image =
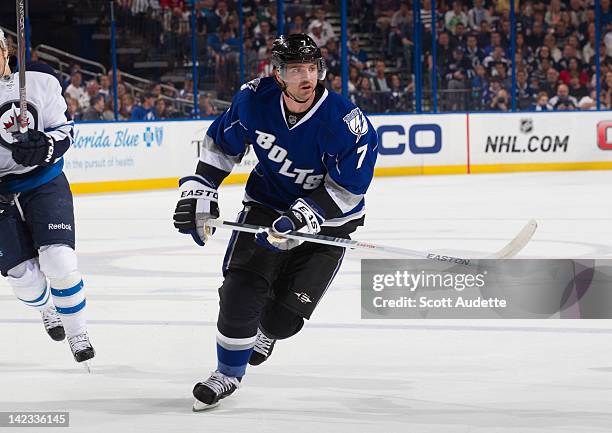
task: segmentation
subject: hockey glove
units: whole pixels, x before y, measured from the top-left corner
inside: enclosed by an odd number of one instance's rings
[[[186,234],[190,234],[195,242],[200,246],[204,246],[209,237],[214,233],[215,229],[206,226],[206,222],[211,219],[219,218],[218,197],[217,188],[210,182],[203,177],[196,175],[181,178],[179,181],[179,191],[180,197],[175,210],[174,217],[174,225],[180,233]]]
[[[273,222],[270,229],[260,231],[255,236],[255,242],[259,245],[276,252],[287,251],[300,245],[304,241],[284,238],[281,234],[296,231],[301,233],[316,234],[320,232],[323,219],[318,211],[316,211],[313,203],[303,199],[297,199],[289,209]]]
[[[14,133],[13,136],[17,140],[12,151],[12,158],[19,164],[25,166],[47,166],[53,164],[56,158],[55,153],[56,149],[53,139],[42,132],[37,130],[29,129],[27,134],[19,133]]]

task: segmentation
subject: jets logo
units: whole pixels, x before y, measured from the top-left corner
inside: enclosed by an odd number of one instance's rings
[[[364,135],[368,132],[368,125],[367,120],[365,116],[359,108],[354,108],[350,113],[343,117],[343,120],[347,125],[351,133],[357,136],[356,143]]]
[[[20,114],[19,101],[17,100],[5,102],[0,108],[0,145],[9,145],[15,142],[13,135],[14,133],[19,132],[19,126],[21,118]],[[38,129],[38,113],[36,108],[32,104],[28,103],[27,106],[27,124],[29,129]]]
[[[297,297],[298,300],[302,303],[312,303],[312,301],[308,294],[307,294],[303,292],[297,293],[299,292],[294,292],[294,293]]]

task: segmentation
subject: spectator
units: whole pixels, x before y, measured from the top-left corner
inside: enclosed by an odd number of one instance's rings
[[[318,20],[314,20],[310,26],[311,31],[308,34],[314,41],[317,45],[319,47],[325,46],[329,38],[323,33],[323,27],[322,23]]]
[[[465,32],[465,27],[462,23],[458,23],[455,27],[454,32],[451,37],[451,48],[462,47],[460,48],[465,49],[467,45],[467,35]]]
[[[308,33],[308,31],[305,27],[304,18],[302,15],[299,14],[294,16],[291,22],[288,27],[289,33],[290,34],[304,33]]]
[[[505,112],[509,111],[510,106],[509,105],[509,100],[507,91],[504,89],[500,89],[495,95],[492,100],[490,106],[491,111],[500,111]]]
[[[412,50],[413,44],[412,40],[411,27],[407,23],[400,26],[392,26],[389,34],[387,54],[389,58],[396,60],[396,67],[402,67],[402,59],[403,59],[407,68],[411,69]]]
[[[376,112],[377,106],[373,92],[372,92],[370,80],[366,77],[362,77],[359,83],[358,89],[354,97],[355,101],[353,102],[357,105],[362,109],[367,112]]]
[[[490,27],[489,23],[485,20],[480,23],[480,27],[478,33],[477,32],[478,46],[483,50],[491,45],[491,38]]]
[[[531,108],[532,111],[554,111],[553,107],[549,104],[549,100],[548,96],[546,92],[539,92],[537,96],[537,98],[536,102]]]
[[[126,94],[121,98],[120,109],[120,113],[122,118],[125,119],[130,119],[131,117],[132,112],[134,108],[134,97],[130,94]]]
[[[468,84],[473,76],[473,72],[470,61],[464,56],[463,48],[458,47],[453,50],[453,58],[446,65],[445,75],[447,87],[451,92],[449,97],[449,101],[451,105],[450,109],[455,110],[464,108],[459,105],[464,96],[464,91],[468,88]]]
[[[546,34],[542,22],[534,22],[531,29],[527,29],[526,34],[526,45],[530,47],[532,51],[535,51],[538,47],[542,45],[544,38]]]
[[[115,120],[114,106],[114,102],[113,99],[109,99],[105,104],[105,108],[103,114],[103,119],[106,121],[111,121]],[[119,98],[118,103],[118,107],[122,107],[121,106],[121,101]],[[119,114],[119,120],[123,120],[123,119]],[[121,111],[120,108],[119,108],[119,112]]]
[[[78,101],[68,95],[65,96],[67,106],[68,118],[72,120],[77,121],[81,119],[81,110]]]
[[[84,121],[98,121],[105,120],[103,114],[105,107],[104,97],[102,94],[98,94],[92,97],[88,108],[83,112],[82,119]]]
[[[558,84],[558,78],[559,74],[558,74],[557,70],[551,67],[548,70],[546,74],[546,80],[542,83],[540,83],[540,90],[545,91],[550,98],[555,95]]]
[[[596,90],[592,89],[589,95],[584,96],[579,100],[578,107],[581,110],[596,110],[597,108],[596,97]]]
[[[359,70],[363,70],[366,66],[367,58],[367,54],[365,50],[360,47],[360,42],[358,36],[352,36],[350,39],[350,44],[348,52],[350,65],[355,66]]]
[[[342,92],[342,80],[340,76],[339,75],[335,75],[332,80],[331,83],[331,90],[339,94],[343,93]]]
[[[146,93],[141,98],[141,104],[134,106],[131,115],[131,120],[156,120],[155,107],[155,96],[151,93]]]
[[[155,108],[154,110],[156,119],[166,119],[168,116],[166,106],[166,101],[160,98],[155,100]]]
[[[355,67],[350,65],[349,70],[349,84],[348,82],[349,93],[353,93],[357,91],[361,79],[359,70]]]
[[[474,7],[468,11],[468,25],[471,30],[478,31],[479,28],[482,21],[491,22],[491,17],[488,10],[484,8],[484,0],[474,0]]]
[[[516,105],[519,110],[524,110],[529,108],[533,104],[534,100],[534,90],[529,84],[527,80],[527,74],[525,70],[519,69],[516,73]]]
[[[438,37],[437,60],[436,58],[437,68],[444,68],[446,64],[452,57],[452,49],[450,45],[450,38],[448,32],[441,32]]]
[[[81,106],[85,109],[89,107],[92,99],[99,94],[100,87],[95,79],[87,82],[86,88],[86,92],[83,97],[79,102]]]
[[[102,74],[99,78],[100,82],[100,86],[99,93],[103,95],[106,101],[110,98],[112,93],[112,89],[111,88],[112,84],[108,75]]]
[[[484,54],[482,50],[478,47],[477,43],[477,39],[475,34],[469,34],[466,41],[466,46],[465,55],[470,62],[473,68],[481,64],[484,59]]]
[[[407,98],[408,94],[405,89],[402,89],[401,85],[401,81],[399,75],[393,73],[390,80],[390,94],[388,99],[387,104],[386,112],[401,112],[407,110]]]
[[[568,86],[564,84],[558,84],[556,96],[550,99],[550,103],[555,110],[564,109],[568,109],[571,107],[577,108],[578,104],[577,99],[570,95]]]
[[[586,86],[589,81],[589,77],[587,73],[583,70],[581,70],[581,66],[579,61],[576,57],[571,57],[567,63],[567,69],[562,70],[559,75],[559,80],[563,82],[564,84],[569,85],[570,81],[573,77],[577,77],[581,85]]]
[[[454,33],[455,27],[458,23],[462,23],[464,27],[468,25],[468,17],[462,9],[462,5],[461,1],[455,0],[452,4],[452,9],[446,12],[444,20],[446,29],[452,33]]]
[[[71,73],[70,84],[65,90],[65,94],[69,96],[77,101],[77,103],[85,98],[86,92],[82,85],[82,75],[79,71]]]
[[[312,33],[316,23],[320,23],[322,30],[323,38],[327,41],[331,39],[334,40],[336,39],[336,35],[334,30],[332,26],[326,19],[326,13],[324,8],[320,7],[315,10],[315,17],[316,19],[311,22],[308,27],[308,33]]]
[[[561,22],[561,7],[560,0],[551,0],[548,10],[545,15],[545,21],[548,25],[553,27]]]
[[[586,85],[581,82],[579,76],[572,76],[568,86],[570,95],[574,97],[578,101],[584,97],[589,95],[589,91]]]
[[[386,92],[390,90],[390,88],[385,75],[385,63],[383,59],[378,59],[375,64],[375,74],[371,81],[371,88],[378,92]]]

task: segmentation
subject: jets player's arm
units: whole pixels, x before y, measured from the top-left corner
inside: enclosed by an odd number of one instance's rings
[[[53,75],[43,74],[48,81],[45,106],[42,109],[42,121],[45,135],[53,141],[54,146],[53,157],[58,158],[62,156],[69,148],[73,142],[73,122],[68,120],[65,114],[67,110],[66,102],[63,96],[61,87],[57,79]]]
[[[368,121],[368,132],[356,141],[357,137],[346,130],[346,125],[342,125],[343,130],[333,138],[340,143],[339,149],[336,155],[328,157],[327,164],[328,171],[321,186],[311,193],[308,199],[313,202],[323,213],[323,219],[337,218],[350,211],[361,202],[372,180],[377,154],[378,141],[376,131]]]
[[[50,75],[41,73],[34,73],[31,77],[43,82],[38,84],[38,88],[45,89],[42,106],[39,107],[40,125],[41,130],[29,129],[27,134],[18,133],[14,134],[18,144],[12,149],[12,158],[18,163],[24,166],[48,166],[53,164],[64,155],[72,143],[73,139],[73,124],[65,118],[66,104],[61,91],[61,87],[58,81]]]
[[[240,162],[247,148],[246,128],[240,119],[239,112],[244,90],[235,97],[231,107],[214,121],[205,135],[200,151],[200,155],[196,171],[197,174],[207,179],[218,187],[222,182],[230,173],[235,165]]]

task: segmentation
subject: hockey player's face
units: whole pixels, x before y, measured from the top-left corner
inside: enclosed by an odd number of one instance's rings
[[[318,69],[316,63],[310,63],[306,64],[300,63],[294,64],[287,64],[286,68],[284,72],[284,77],[281,77],[286,83],[288,91],[300,99],[307,99],[314,91],[317,83],[318,75]]]

